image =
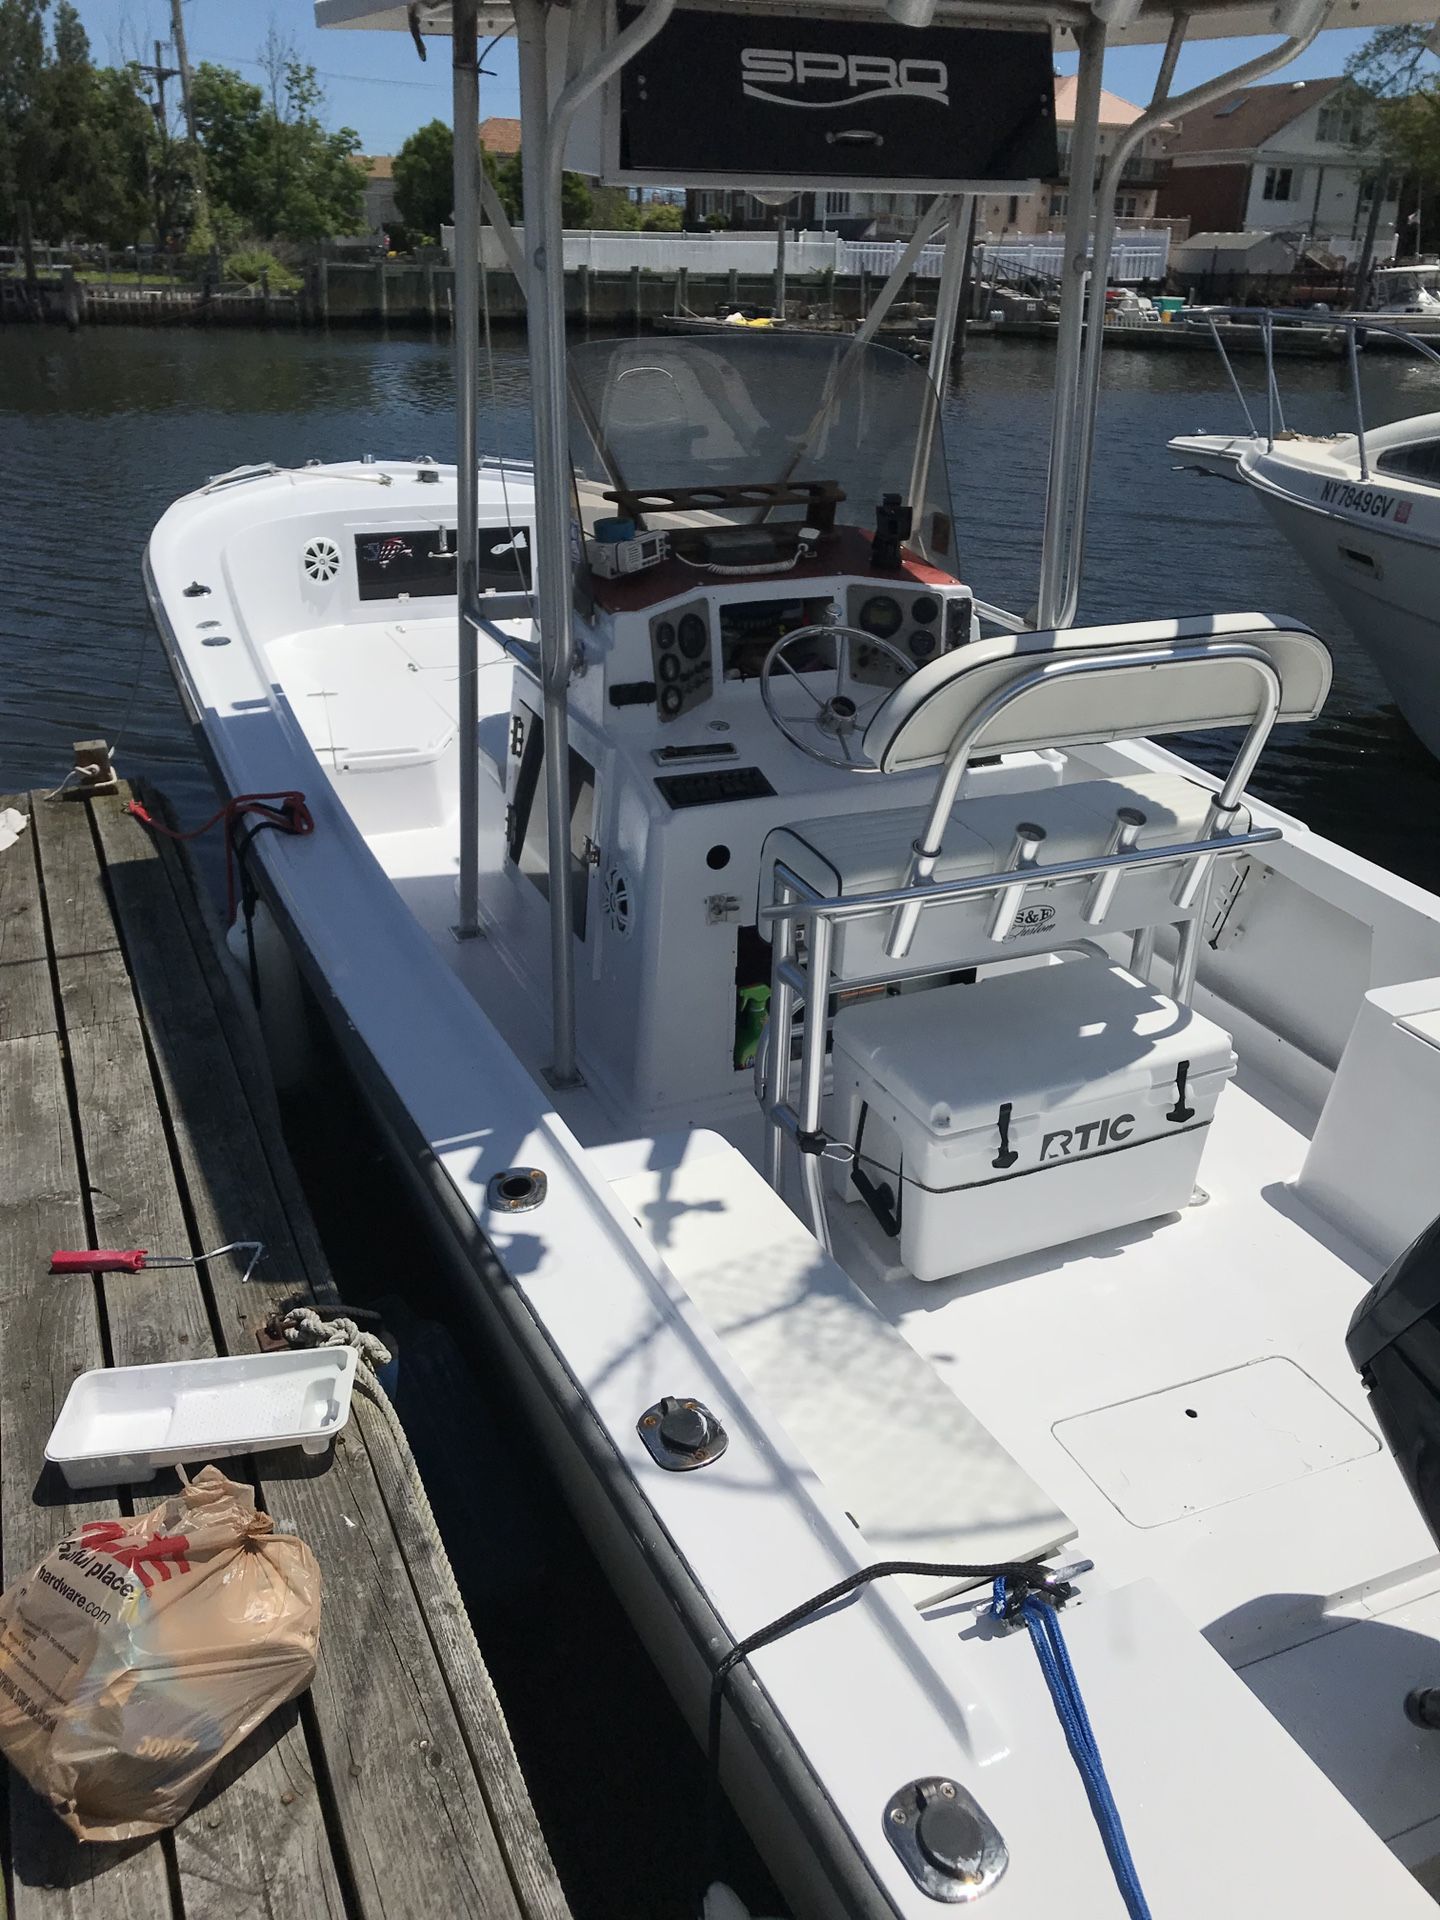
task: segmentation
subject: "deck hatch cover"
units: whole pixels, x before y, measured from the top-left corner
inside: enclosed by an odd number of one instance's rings
[[[1286,1357],[1273,1356],[1062,1420],[1053,1426],[1054,1437],[1125,1518],[1142,1529],[1163,1525],[1367,1456],[1380,1448],[1378,1438],[1305,1372]]]

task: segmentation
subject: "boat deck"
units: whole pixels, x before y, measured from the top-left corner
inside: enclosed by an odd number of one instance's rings
[[[13,801],[31,825],[0,859],[0,1547],[7,1586],[70,1528],[129,1509],[128,1491],[74,1496],[42,1457],[51,1425],[73,1377],[84,1369],[253,1350],[257,1325],[281,1298],[335,1296],[325,1257],[280,1138],[279,1120],[252,1016],[230,992],[184,862],[127,816],[120,798]],[[567,1920],[568,1911],[478,1648],[449,1596],[445,1557],[414,1509],[414,1460],[382,1413],[357,1397],[351,1424],[326,1458],[274,1452],[224,1469],[256,1484],[262,1505],[313,1547],[325,1581],[318,1670],[310,1693],[270,1717],[224,1764],[174,1831],[131,1846],[80,1845],[14,1772],[10,1774],[5,1893],[15,1920],[55,1916],[295,1920],[467,1915],[486,1920]],[[55,1246],[134,1245],[181,1253],[244,1238],[266,1243],[262,1279],[242,1286],[239,1264],[56,1279],[46,1271]],[[167,1475],[139,1492],[142,1508],[171,1485]]]
[[[1428,1683],[1430,1649],[1440,1626],[1440,1564],[1423,1520],[1379,1435],[1343,1341],[1351,1312],[1378,1275],[1375,1263],[1295,1195],[1314,1116],[1244,1057],[1237,1080],[1223,1093],[1200,1170],[1204,1201],[1176,1214],[928,1285],[908,1276],[864,1207],[831,1203],[836,1257],[881,1316],[895,1325],[963,1407],[1070,1520],[1105,1589],[1153,1578],[1409,1866],[1421,1869],[1440,1851],[1440,1745],[1405,1721],[1399,1704],[1411,1686]],[[393,878],[438,948],[538,1075],[545,1058],[544,1009],[505,963],[500,942],[450,938],[454,883],[436,830],[379,839]],[[765,1305],[793,1371],[822,1361],[827,1330],[817,1290],[800,1286],[780,1309]],[[584,1144],[601,1148],[632,1133],[591,1087],[562,1093],[557,1103]],[[745,1115],[695,1114],[757,1159],[759,1121]],[[1205,1011],[1224,1029],[1236,1028],[1235,1012],[1202,993]],[[691,1206],[719,1208],[719,1188]]]

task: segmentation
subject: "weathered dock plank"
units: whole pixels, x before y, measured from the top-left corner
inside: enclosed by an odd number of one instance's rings
[[[74,1376],[106,1361],[96,1291],[88,1278],[57,1291],[46,1270],[55,1245],[87,1245],[89,1228],[71,1126],[71,1108],[57,1018],[47,1032],[0,1036],[0,1562],[7,1585],[34,1564],[63,1532],[91,1520],[114,1518],[121,1509],[113,1496],[75,1497],[45,1465],[43,1447]],[[81,1847],[14,1773],[9,1776],[11,1883],[15,1920],[157,1920],[173,1912],[165,1848]],[[34,845],[28,833],[0,859],[7,904],[25,900],[44,929]]]
[[[158,846],[115,800],[45,802],[34,796],[32,832],[0,859],[0,1543],[7,1582],[33,1563],[68,1525],[121,1511],[116,1497],[76,1498],[39,1466],[52,1421],[73,1377],[87,1367],[252,1350],[259,1322],[279,1298],[335,1296],[319,1239],[278,1133],[276,1106],[248,1015],[231,994],[185,864],[170,845]],[[271,1453],[250,1464],[263,1504],[310,1543],[322,1567],[324,1594],[317,1680],[306,1700],[273,1717],[227,1762],[175,1833],[125,1849],[82,1847],[12,1775],[9,1868],[17,1920],[300,1920],[405,1920],[443,1913],[497,1920],[568,1920],[568,1910],[426,1503],[408,1447],[386,1403],[358,1397],[352,1423],[327,1460]],[[192,1254],[230,1239],[265,1241],[264,1279],[245,1285],[238,1262],[82,1279],[47,1274],[56,1245],[116,1245]]]
[[[355,1893],[364,1915],[471,1914],[501,1920],[521,1912],[422,1609],[365,1450],[372,1417],[362,1404],[328,1471],[274,1479],[273,1455],[256,1462],[270,1510],[307,1538],[325,1570],[328,1604],[313,1698],[317,1728]],[[256,1324],[279,1301],[313,1289],[248,1111],[243,1087],[210,1005],[209,988],[195,955],[168,937],[156,890],[170,879],[148,836],[113,803],[95,802],[97,824],[133,976],[201,1240],[217,1245],[234,1238],[261,1239],[268,1247],[263,1279],[244,1284],[231,1260],[215,1263],[207,1276],[222,1345],[238,1352],[252,1347]],[[414,1835],[428,1835],[424,1878],[415,1875]]]
[[[54,1031],[56,1025],[43,912],[34,855],[27,828],[6,858],[0,858],[0,1039],[13,1039]],[[0,798],[0,811],[13,807],[29,816],[28,800]]]
[[[75,1121],[89,1195],[95,1244],[182,1255],[195,1251],[171,1165],[170,1145],[150,1071],[139,1015],[106,890],[88,806],[76,802],[37,807],[33,823],[75,1101]],[[344,1909],[298,1717],[293,1711],[256,1732],[175,1833],[176,1865],[183,1910],[187,1916],[212,1912],[221,1889],[229,1916],[266,1920],[275,1884],[287,1883],[296,1911],[339,1916]],[[100,1282],[112,1364],[124,1366],[214,1356],[216,1350],[198,1270],[150,1268],[102,1276]],[[77,1276],[51,1281],[54,1288],[92,1284]]]

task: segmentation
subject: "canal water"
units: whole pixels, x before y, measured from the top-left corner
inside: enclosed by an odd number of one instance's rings
[[[0,791],[56,787],[71,765],[70,742],[97,735],[117,743],[121,771],[160,783],[183,821],[200,821],[216,805],[148,622],[139,568],[147,533],[169,502],[211,475],[248,462],[352,459],[357,455],[454,457],[449,343],[433,338],[106,329],[79,335],[14,326],[0,331]],[[703,1762],[605,1587],[499,1380],[449,1333],[411,1216],[336,1069],[325,1100],[291,1102],[288,1132],[345,1289],[383,1302],[401,1341],[401,1402],[577,1920],[693,1920],[704,1794]],[[1332,643],[1336,684],[1322,720],[1276,737],[1255,788],[1339,841],[1426,886],[1440,888],[1440,769],[1406,730],[1364,654],[1245,489],[1174,470],[1165,443],[1176,432],[1237,430],[1242,421],[1221,365],[1211,355],[1109,351],[1106,363],[1082,617],[1101,619],[1252,609],[1298,617]],[[1045,344],[974,340],[946,398],[945,427],[963,573],[983,598],[1021,609],[1034,598],[1054,356]],[[1367,418],[1376,422],[1440,408],[1440,367],[1376,354],[1362,368]],[[486,447],[529,453],[526,356],[514,339],[498,344],[482,426]],[[1332,362],[1285,363],[1280,379],[1290,425],[1322,431],[1349,426],[1347,375]],[[744,1839],[732,1826],[724,1843],[724,1870],[759,1914],[782,1910]],[[1181,748],[1214,765],[1230,742],[1201,738]],[[453,1459],[456,1424],[464,1427],[464,1473]],[[1239,361],[1242,378],[1258,387],[1259,362]]]

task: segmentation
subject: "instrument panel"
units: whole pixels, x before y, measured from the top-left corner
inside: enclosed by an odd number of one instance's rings
[[[708,603],[702,599],[653,617],[649,623],[658,712],[662,721],[672,721],[710,698],[713,688],[713,670]]]
[[[920,666],[969,638],[971,601],[966,597],[943,598],[935,591],[869,583],[852,585],[848,591],[848,624],[889,643]],[[852,664],[853,677],[869,684],[896,685],[903,676],[898,665],[878,649],[870,653],[862,646],[855,648]]]

